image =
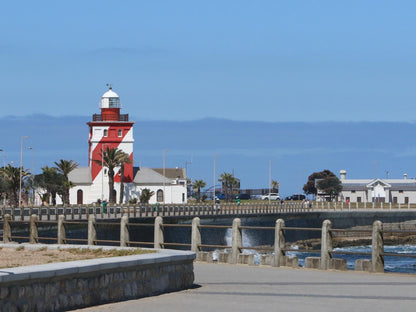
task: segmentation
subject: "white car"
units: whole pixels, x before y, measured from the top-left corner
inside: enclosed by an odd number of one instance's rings
[[[262,195],[261,198],[263,200],[269,200],[270,197],[270,200],[280,200],[280,197],[278,193],[270,193],[268,194]]]

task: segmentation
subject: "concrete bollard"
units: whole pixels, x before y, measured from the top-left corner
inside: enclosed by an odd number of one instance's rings
[[[192,221],[192,225],[191,242],[191,251],[196,252],[200,251],[201,240],[200,223],[200,219],[199,217],[195,217]]]
[[[322,227],[321,238],[321,254],[320,269],[327,270],[329,267],[329,263],[333,256],[332,253],[333,248],[332,241],[332,235],[330,231],[331,227],[331,221],[326,219],[323,223]]]
[[[213,263],[213,253],[211,252],[204,252],[200,251],[196,253],[196,260],[198,261],[202,261],[206,262]]]
[[[373,223],[372,242],[372,272],[384,272],[384,246],[382,230],[382,222],[380,221],[376,221]]]
[[[240,228],[241,224],[241,220],[239,218],[235,218],[233,221],[232,228],[232,253],[230,261],[231,264],[235,264],[238,263],[238,259],[240,252],[241,254],[242,242],[242,232]]]
[[[159,216],[155,218],[154,233],[154,248],[158,249],[163,248],[164,238],[162,224],[163,226],[163,221],[162,217]]]
[[[274,260],[272,259],[274,259],[274,255],[260,255],[260,265],[272,265]]]
[[[34,244],[38,243],[38,230],[36,222],[38,221],[38,219],[37,215],[31,215],[30,218],[30,232],[29,243]]]
[[[320,267],[321,258],[319,257],[306,257],[305,260],[305,268],[319,269]]]
[[[355,262],[355,268],[353,268],[357,271],[365,271],[370,272],[372,267],[372,261],[368,259],[357,259]]]
[[[90,215],[88,221],[88,245],[94,245],[97,238],[96,234],[96,230],[95,226],[96,220],[94,215]]]
[[[221,263],[229,263],[230,259],[230,254],[226,252],[219,252],[218,255],[218,262]]]
[[[11,229],[10,222],[12,219],[10,214],[6,214],[4,215],[3,226],[3,241],[4,243],[8,243],[11,242]]]
[[[65,244],[66,236],[66,231],[64,223],[65,217],[64,215],[59,215],[58,218],[57,235],[57,243],[60,244]]]
[[[329,269],[336,270],[347,270],[347,260],[345,259],[335,258],[331,258],[329,262]]]
[[[283,219],[278,219],[275,224],[275,236],[274,251],[274,255],[273,259],[272,266],[278,267],[284,265],[285,251],[284,252],[285,244],[285,237],[283,227],[284,229],[285,223]]]
[[[287,257],[286,255],[285,260],[285,261],[284,265],[288,267],[297,268],[299,267],[299,261],[298,257],[295,256],[291,257]]]
[[[128,220],[129,222],[128,216],[124,216],[121,218],[120,225],[120,245],[121,247],[125,247],[127,246],[127,242],[131,239],[129,237],[128,224]]]

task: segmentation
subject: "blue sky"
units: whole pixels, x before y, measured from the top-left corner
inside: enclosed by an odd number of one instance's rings
[[[416,2],[411,1],[147,1],[8,1],[2,4],[0,55],[0,84],[2,92],[2,116],[13,115],[21,116],[39,113],[57,116],[74,115],[89,115],[96,112],[99,98],[106,89],[106,83],[112,83],[115,91],[119,93],[125,111],[144,120],[194,120],[207,117],[220,117],[234,120],[281,121],[413,121],[416,112],[414,80],[416,43],[414,39]]]
[[[73,1],[8,1],[2,4],[0,24],[0,89],[2,96],[0,119],[0,145],[7,162],[19,160],[21,136],[31,135],[24,145],[34,147],[30,152],[25,150],[25,165],[39,169],[62,158],[75,160],[85,167],[88,154],[88,128],[85,124],[98,109],[99,100],[109,82],[120,96],[124,114],[128,112],[135,122],[135,165],[162,167],[162,149],[169,149],[166,166],[183,166],[192,160],[188,168],[191,178],[212,181],[213,155],[220,154],[217,160],[217,174],[234,171],[244,187],[267,187],[269,161],[273,160],[273,178],[281,182],[282,192],[288,195],[300,191],[310,173],[327,169],[336,173],[345,168],[350,178],[385,177],[388,170],[391,177],[401,178],[405,172],[414,178],[414,124],[416,114],[414,76],[416,70],[415,1],[198,1]],[[149,121],[157,121],[158,128],[149,126]]]

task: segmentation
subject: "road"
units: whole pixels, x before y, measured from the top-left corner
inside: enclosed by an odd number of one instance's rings
[[[117,312],[150,311],[154,312],[163,311],[175,312],[192,311],[202,312],[209,311],[314,311],[348,312],[357,311],[375,311],[379,312],[388,311],[416,311],[416,275],[384,273],[380,274],[346,271],[325,271],[306,269],[276,268],[265,266],[258,267],[242,265],[214,264],[195,262],[195,282],[197,286],[193,289],[146,298],[104,305],[78,310],[84,312],[108,311]]]

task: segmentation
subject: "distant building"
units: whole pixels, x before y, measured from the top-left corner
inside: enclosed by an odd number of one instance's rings
[[[128,114],[120,114],[121,106],[119,96],[110,88],[101,98],[101,114],[93,114],[93,120],[87,123],[89,127],[89,154],[88,167],[78,167],[69,174],[69,178],[76,186],[70,189],[70,204],[87,204],[96,202],[100,200],[108,199],[109,195],[108,174],[108,169],[100,163],[102,152],[108,148],[117,148],[128,154],[132,163],[124,165],[124,176],[120,177],[120,167],[115,168],[114,185],[116,202],[127,202],[131,199],[135,198],[139,199],[142,190],[146,188],[154,192],[154,194],[148,203],[187,203],[186,171],[182,168],[149,168],[133,166],[133,128],[134,122],[130,121]],[[124,196],[120,201],[120,193],[121,181],[124,186]]]
[[[408,179],[405,173],[403,179],[346,179],[347,172],[344,170],[340,170],[340,179],[343,189],[340,195],[340,200],[352,202],[378,202],[407,204],[410,203],[416,203],[416,179]]]

